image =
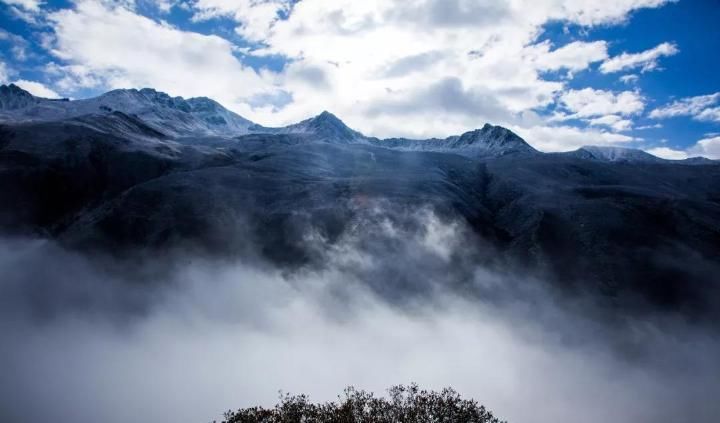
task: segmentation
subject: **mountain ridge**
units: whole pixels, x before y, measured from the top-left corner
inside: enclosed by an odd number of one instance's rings
[[[717,256],[720,246],[720,166],[653,159],[638,151],[591,147],[568,153],[541,153],[510,130],[489,124],[463,134],[434,140],[380,139],[362,136],[328,111],[285,128],[261,128],[238,120],[238,136],[217,136],[211,120],[223,111],[218,103],[202,98],[185,100],[151,90],[115,91],[101,99],[56,102],[37,100],[9,86],[8,102],[0,125],[0,233],[40,236],[56,240],[73,249],[125,254],[187,247],[213,255],[242,255],[249,244],[253,253],[292,269],[314,263],[315,252],[307,234],[333,242],[364,228],[362,222],[380,209],[386,218],[403,220],[407,213],[429,209],[443,219],[464,221],[478,242],[489,245],[487,257],[466,257],[473,260],[509,261],[511,269],[523,269],[564,286],[575,286],[619,296],[633,309],[634,292],[658,304],[692,313],[714,310],[705,299],[720,294],[720,284],[713,285],[720,268]],[[414,280],[398,280],[399,286],[414,287]]]
[[[154,130],[160,138],[226,137],[231,138],[252,134],[285,135],[301,136],[310,141],[342,143],[358,143],[405,151],[450,152],[470,157],[493,156],[497,157],[509,154],[559,154],[589,160],[617,163],[658,163],[671,162],[697,165],[717,163],[709,159],[693,158],[679,161],[662,159],[642,150],[620,147],[586,145],[574,151],[559,153],[544,153],[535,149],[521,137],[509,129],[487,123],[480,128],[444,138],[418,139],[369,137],[349,127],[335,115],[326,111],[297,123],[281,127],[266,127],[253,122],[227,109],[217,102],[207,97],[185,98],[168,94],[151,88],[111,90],[96,97],[76,100],[39,98],[13,84],[0,86],[0,122],[35,122],[68,120],[102,128],[109,121],[100,117],[117,112],[140,121],[152,131],[141,130],[139,135],[148,136]],[[91,123],[93,115],[97,115],[102,122],[95,124]],[[138,125],[131,123],[120,125],[128,130]]]

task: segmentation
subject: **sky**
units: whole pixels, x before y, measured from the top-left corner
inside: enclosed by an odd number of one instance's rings
[[[680,159],[693,156],[720,157],[720,0],[363,0],[0,0],[0,83],[14,83],[40,97],[88,98],[112,89],[149,87],[182,97],[207,96],[256,123],[275,126],[296,122],[327,110],[367,136],[445,137],[481,127],[486,122],[511,128],[541,151],[570,151],[587,144],[639,148],[665,158]]]

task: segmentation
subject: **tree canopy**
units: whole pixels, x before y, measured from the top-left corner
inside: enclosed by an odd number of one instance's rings
[[[479,423],[505,423],[497,418],[483,406],[471,399],[463,399],[457,392],[450,388],[446,388],[438,392],[420,389],[416,384],[406,386],[400,385],[389,388],[387,397],[376,397],[371,393],[351,387],[346,388],[336,402],[312,403],[306,395],[281,394],[279,402],[273,408],[251,407],[225,413],[224,423],[293,423],[297,422],[312,423],[362,423],[381,422],[404,423],[454,423],[458,422]]]

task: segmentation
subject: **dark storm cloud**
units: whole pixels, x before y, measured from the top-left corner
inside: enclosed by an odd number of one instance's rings
[[[93,422],[162,421],[186,422],[211,421],[227,408],[274,403],[277,390],[308,393],[314,400],[331,400],[347,384],[379,392],[393,384],[415,381],[431,389],[449,385],[481,402],[512,422],[594,422],[711,421],[720,411],[715,398],[720,388],[717,337],[674,317],[646,315],[610,324],[602,310],[593,311],[593,301],[556,295],[538,280],[479,265],[488,255],[497,255],[482,243],[467,238],[473,235],[462,223],[424,210],[408,211],[370,207],[334,242],[307,226],[304,240],[322,259],[294,270],[256,260],[220,260],[179,252],[148,255],[142,260],[119,260],[72,252],[49,242],[5,239],[0,245],[2,320],[0,359],[5,370],[0,385],[0,420],[18,422],[54,421]]]

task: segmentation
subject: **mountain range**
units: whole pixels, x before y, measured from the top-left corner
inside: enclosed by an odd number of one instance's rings
[[[428,208],[447,219],[460,219],[492,253],[474,258],[549,280],[559,286],[598,293],[616,304],[650,304],[697,315],[717,315],[720,291],[720,167],[716,161],[700,158],[676,161],[661,159],[638,149],[587,146],[567,153],[541,153],[507,128],[487,124],[475,130],[442,139],[416,140],[401,138],[377,139],[349,128],[329,111],[285,128],[264,127],[235,114],[209,98],[177,98],[151,89],[114,90],[89,100],[40,99],[14,85],[0,86],[0,230],[7,235],[32,235],[56,240],[69,248],[122,254],[128,251],[160,251],[181,246],[221,255],[256,254],[290,269],[312,264],[315,258],[306,238],[310,229],[331,244],[354,226],[373,204],[383,204],[389,216],[401,216],[409,210]],[[413,281],[400,281],[397,286],[411,286]]]

